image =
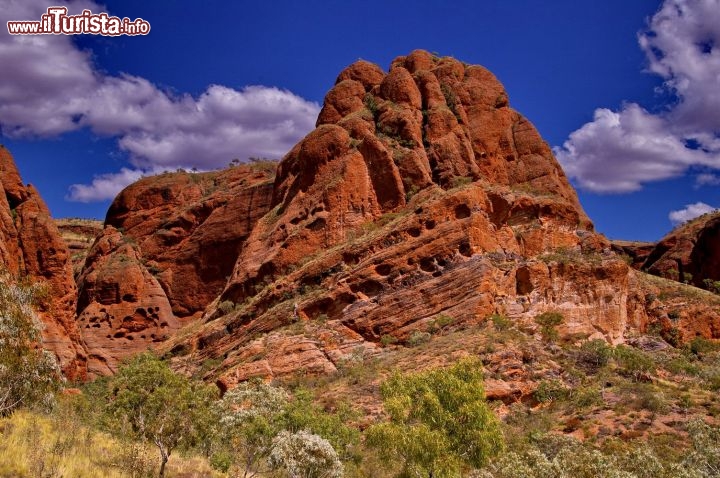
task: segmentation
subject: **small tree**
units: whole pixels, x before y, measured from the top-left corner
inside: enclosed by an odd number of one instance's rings
[[[535,322],[541,326],[541,333],[544,339],[549,342],[552,342],[557,340],[559,336],[556,327],[564,322],[564,318],[562,314],[558,312],[545,312],[535,317]]]
[[[223,450],[229,452],[229,459],[242,471],[241,476],[248,478],[270,471],[268,461],[277,436],[283,432],[295,433],[304,432],[318,436],[330,444],[336,456],[343,460],[356,458],[352,455],[352,446],[358,442],[359,432],[344,423],[353,413],[342,407],[337,414],[329,414],[313,403],[311,394],[307,390],[297,389],[291,399],[285,390],[257,379],[239,384],[236,388],[227,392],[218,405],[219,421],[219,428],[217,436]]]
[[[218,403],[219,425],[218,437],[224,448],[230,452],[232,461],[243,470],[242,476],[248,478],[267,471],[263,468],[272,448],[272,440],[282,430],[284,423],[283,417],[289,398],[284,389],[267,384],[258,379],[242,383],[226,393],[222,400]]]
[[[356,454],[355,446],[359,441],[359,433],[357,429],[346,424],[355,418],[356,414],[347,404],[341,402],[334,413],[328,413],[313,402],[313,396],[310,391],[303,389],[296,389],[294,393],[293,400],[288,403],[283,418],[285,429],[292,432],[308,431],[321,437],[329,442],[343,461],[350,460],[356,461],[360,458]]]
[[[276,469],[284,470],[289,478],[341,478],[343,474],[343,467],[338,455],[330,443],[323,438],[307,431],[302,431],[294,433],[284,430],[273,439],[269,462],[272,467]]]
[[[121,368],[109,383],[110,389],[110,401],[106,411],[107,421],[111,429],[122,436],[130,435],[153,443],[157,446],[161,458],[159,476],[163,478],[166,464],[172,452],[180,445],[191,445],[206,437],[201,436],[202,432],[208,429],[207,425],[213,418],[210,411],[210,402],[217,397],[217,391],[212,387],[193,381],[172,371],[167,364],[151,353],[147,353],[137,356]]]
[[[7,274],[0,274],[0,416],[6,416],[21,406],[31,405],[46,400],[56,390],[59,382],[60,372],[54,357],[40,347],[39,322],[33,309],[37,299],[42,292],[42,286],[21,281],[16,281]]]
[[[479,468],[504,447],[499,423],[485,402],[481,365],[478,360],[464,360],[448,369],[440,369],[405,375],[396,374],[382,385],[381,390],[385,410],[391,421],[372,426],[368,432],[368,443],[379,450],[385,460],[398,459],[402,462],[403,469],[400,476],[425,476],[429,478],[454,478],[459,476],[463,465]]]

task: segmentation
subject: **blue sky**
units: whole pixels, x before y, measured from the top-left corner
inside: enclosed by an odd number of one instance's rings
[[[361,57],[387,68],[393,58],[419,48],[489,67],[506,87],[512,106],[532,121],[555,151],[580,194],[581,202],[599,230],[612,238],[658,240],[676,222],[719,206],[720,160],[720,45],[720,0],[506,1],[329,1],[217,2],[114,0],[99,4],[89,0],[68,2],[71,12],[84,8],[151,22],[149,36],[128,37],[74,36],[11,37],[5,30],[0,35],[0,61],[4,66],[0,81],[0,141],[12,151],[25,180],[36,185],[56,216],[103,217],[114,191],[143,174],[181,167],[207,169],[223,166],[236,157],[260,156],[279,157],[311,129],[324,96],[341,69]],[[0,0],[1,20],[37,19],[52,0]]]

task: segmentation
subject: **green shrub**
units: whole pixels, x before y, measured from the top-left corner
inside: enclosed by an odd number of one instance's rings
[[[600,389],[594,386],[590,386],[588,387],[578,387],[570,392],[571,400],[574,405],[579,408],[589,407],[602,404],[603,402]]]
[[[557,341],[559,337],[556,327],[564,322],[564,316],[558,312],[545,312],[535,317],[535,322],[541,326],[541,334],[546,341],[551,342]]]
[[[447,315],[442,314],[438,314],[434,320],[434,325],[441,329],[450,325],[454,322],[454,318]]]
[[[398,342],[397,338],[393,336],[388,334],[384,334],[383,336],[382,334],[380,341],[383,347],[386,347],[390,345],[394,344]]]
[[[613,349],[604,341],[596,338],[595,340],[587,341],[582,344],[576,354],[578,364],[593,371],[595,371],[607,365],[613,353]]]
[[[455,176],[451,179],[450,184],[452,188],[458,188],[472,183],[473,182],[473,178],[468,176]]]
[[[719,294],[720,294],[720,281],[715,281],[712,279],[707,278],[703,282],[704,285],[707,290],[714,293]]]
[[[546,403],[563,400],[567,398],[569,394],[568,388],[561,381],[554,379],[541,381],[534,393],[535,399],[542,403]]]
[[[700,355],[707,354],[713,352],[720,351],[720,342],[706,339],[703,337],[695,337],[688,345],[689,350],[694,354],[699,356]]]
[[[208,438],[213,420],[211,413],[210,404],[216,397],[217,391],[216,387],[193,381],[172,371],[166,363],[150,353],[144,353],[135,357],[120,368],[109,383],[111,394],[105,410],[107,427],[120,437],[130,437],[155,444],[160,454],[160,478],[164,476],[165,466],[173,451],[180,446],[191,446]]]
[[[419,331],[414,331],[407,340],[407,344],[412,347],[414,347],[427,342],[431,339],[431,334],[427,332]]]
[[[441,90],[445,98],[447,106],[455,115],[458,120],[460,120],[457,107],[459,103],[459,101],[456,95],[451,86],[445,83],[441,83]]]
[[[376,121],[379,111],[379,107],[375,98],[371,93],[367,93],[364,98],[364,104],[366,108],[370,111]]]
[[[663,329],[660,335],[665,341],[674,347],[679,347],[682,342],[682,335],[680,331],[677,327],[671,327],[668,329]]]
[[[59,386],[60,371],[53,355],[37,346],[41,336],[36,326],[39,321],[33,308],[47,292],[39,285],[16,279],[7,274],[0,274],[0,416],[8,415],[20,406],[51,405],[53,394]]]
[[[509,329],[512,325],[512,321],[511,321],[504,315],[496,313],[490,316],[491,322],[492,320],[493,325],[496,330],[501,331]]]
[[[235,307],[235,303],[234,302],[229,300],[225,300],[218,305],[218,308],[223,315],[226,315],[233,311]]]
[[[622,345],[615,347],[614,358],[620,369],[621,373],[635,380],[639,380],[645,376],[654,372],[656,367],[652,358],[645,353],[637,349]]]
[[[482,373],[482,363],[476,360],[463,360],[452,367],[404,375],[396,374],[381,386],[384,408],[390,420],[373,426],[368,429],[367,442],[380,453],[381,457],[389,462],[397,459],[403,468],[399,476],[459,477],[461,469],[467,466],[481,467],[492,457],[504,448],[502,429],[498,420],[485,402]]]

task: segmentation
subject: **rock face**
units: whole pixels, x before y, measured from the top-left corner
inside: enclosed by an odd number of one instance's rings
[[[76,289],[68,250],[45,204],[33,186],[23,184],[13,159],[8,150],[0,145],[0,183],[2,190],[0,197],[0,258],[5,268],[12,274],[18,276],[26,275],[47,285],[49,299],[40,304],[40,317],[44,326],[42,332],[43,346],[55,354],[64,373],[69,379],[81,379],[85,377],[85,355],[74,320]]]
[[[658,242],[649,253],[640,268],[652,274],[690,284],[707,289],[714,289],[713,283],[720,280],[720,213],[716,212],[701,216],[675,229]]]
[[[107,374],[114,370],[119,359],[147,348],[166,339],[201,313],[223,288],[247,236],[257,220],[269,210],[272,193],[272,179],[275,165],[258,163],[248,166],[236,166],[220,172],[190,174],[182,172],[141,179],[121,192],[110,207],[105,222],[105,228],[93,245],[78,279],[79,291],[77,311],[79,326],[90,356],[89,367],[90,374]]]
[[[577,197],[547,145],[528,121],[509,107],[505,89],[490,72],[479,66],[467,66],[452,58],[439,59],[422,50],[396,59],[387,75],[375,65],[360,60],[344,70],[327,96],[318,120],[318,127],[289,152],[279,167],[273,195],[273,214],[258,224],[239,260],[223,298],[237,301],[253,295],[257,285],[286,273],[309,255],[344,242],[364,225],[378,219],[384,214],[400,211],[414,195],[431,190],[440,192],[480,181],[485,185],[506,187],[516,193],[525,193],[524,205],[515,205],[495,195],[491,197],[474,196],[471,202],[457,206],[456,216],[470,217],[473,207],[487,209],[485,202],[497,200],[498,215],[511,213],[500,208],[534,208],[530,215],[540,216],[540,204],[531,205],[532,197],[551,196],[546,206],[558,210],[542,212],[544,217],[558,212],[561,221],[570,220],[574,229],[591,230],[592,226],[579,204]]]
[[[646,307],[646,289],[635,272],[611,250],[609,241],[596,233],[551,151],[528,120],[510,108],[504,87],[486,69],[418,51],[394,61],[388,73],[362,60],[344,70],[327,96],[315,130],[294,147],[279,164],[269,212],[256,223],[239,256],[226,288],[204,314],[205,323],[193,332],[171,339],[163,347],[179,368],[201,373],[200,362],[221,363],[207,374],[225,388],[252,376],[277,377],[297,372],[325,373],[356,357],[376,354],[387,343],[409,344],[430,337],[440,322],[461,326],[481,323],[493,314],[502,314],[533,335],[540,331],[533,318],[545,311],[560,311],[566,319],[557,329],[565,339],[601,338],[617,344],[662,319]]]
[[[103,223],[99,220],[72,218],[66,218],[64,219],[56,219],[55,222],[68,249],[70,254],[70,258],[75,276],[79,274],[86,260],[87,254],[95,239],[103,231]]]
[[[615,240],[613,240],[611,245],[614,252],[626,256],[631,266],[636,269],[640,269],[647,259],[648,257],[655,247],[655,243],[649,242]]]

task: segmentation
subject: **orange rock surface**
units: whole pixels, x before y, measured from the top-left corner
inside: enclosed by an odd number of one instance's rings
[[[720,280],[720,213],[716,212],[704,215],[676,228],[659,241],[649,253],[640,268],[656,275],[691,284],[704,288],[714,288],[707,284]]]
[[[22,181],[12,156],[6,148],[0,146],[0,184],[3,192],[0,196],[0,259],[7,271],[16,276],[28,276],[32,279],[47,285],[49,298],[40,304],[40,317],[43,323],[42,338],[44,347],[55,354],[65,375],[72,379],[83,379],[86,373],[85,355],[74,319],[74,312],[76,300],[76,288],[68,250],[43,200],[32,185],[25,185]]]
[[[560,311],[565,319],[557,331],[567,340],[598,338],[618,344],[668,317],[663,307],[648,307],[646,297],[654,289],[611,250],[609,241],[596,233],[550,149],[528,120],[510,108],[505,89],[487,69],[417,51],[394,60],[388,73],[363,60],[345,68],[327,96],[316,127],[285,156],[278,168],[270,211],[258,221],[248,237],[226,288],[204,314],[204,325],[170,340],[165,347],[179,368],[197,372],[199,364],[212,358],[220,364],[205,377],[216,377],[222,389],[253,376],[276,377],[300,373],[326,373],[356,357],[377,355],[386,343],[408,344],[431,336],[438,323],[478,324],[493,314],[505,315],[523,330],[540,337],[536,316],[545,311]],[[497,396],[524,396],[530,389],[525,385],[504,390],[505,384],[496,384]],[[719,314],[710,306],[710,324]],[[714,328],[698,332],[717,337]]]
[[[104,231],[94,244],[79,276],[78,323],[90,355],[89,370],[92,374],[107,374],[115,369],[119,360],[165,340],[203,311],[223,288],[245,239],[257,220],[269,210],[274,165],[255,164],[250,166],[238,166],[212,173],[169,173],[140,180],[122,191],[114,201],[107,214]]]

